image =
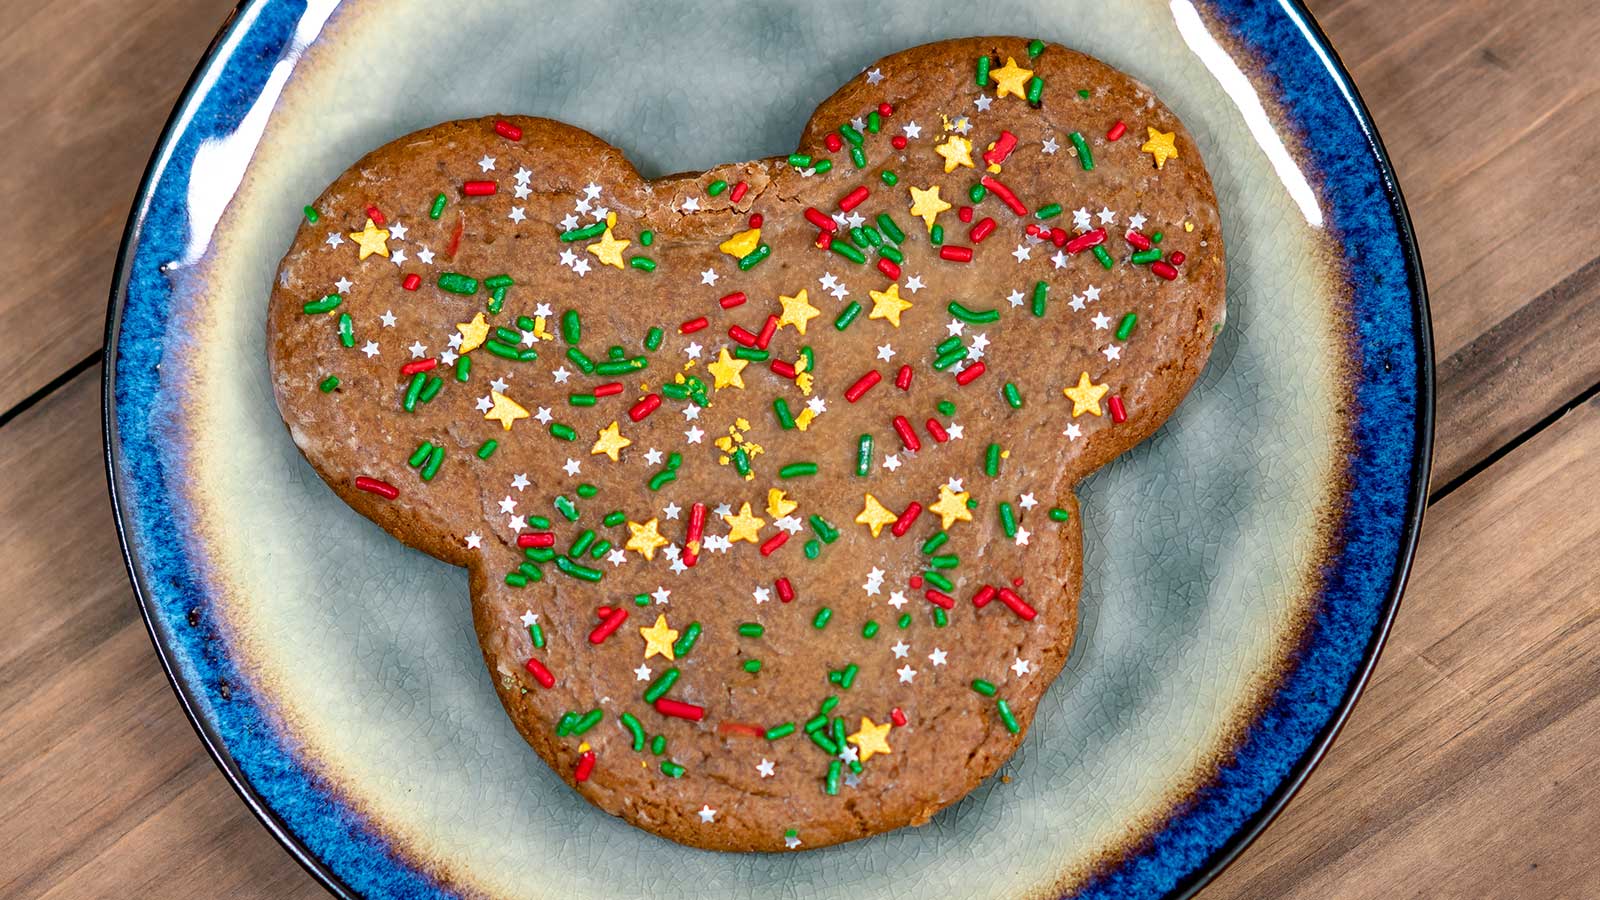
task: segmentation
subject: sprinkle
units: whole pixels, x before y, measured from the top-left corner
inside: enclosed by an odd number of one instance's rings
[[[753,674],[760,671],[762,664],[760,660],[751,658],[745,661],[742,665],[743,670]]]
[[[563,242],[574,242],[599,237],[605,232],[607,226],[604,221],[599,221],[587,226],[561,233],[560,238]]]
[[[1020,731],[1020,727],[1015,718],[1007,702],[1003,698],[997,701],[997,708],[1005,726],[1010,733],[1015,734]]]
[[[1107,133],[1106,137],[1108,141],[1114,142],[1120,139],[1126,133],[1127,127],[1124,121],[1118,120]]]
[[[596,760],[596,755],[592,749],[581,753],[577,764],[574,770],[574,780],[581,783],[586,781],[591,776]]]
[[[856,475],[865,476],[869,474],[873,457],[873,438],[871,434],[865,433],[859,437],[856,458]]]
[[[1158,249],[1152,248],[1151,249],[1135,252],[1130,256],[1129,261],[1135,264],[1143,265],[1153,263],[1160,260],[1162,256],[1162,251]]]
[[[440,218],[447,204],[447,196],[443,193],[438,193],[434,199],[429,211],[429,215],[430,219],[436,220]]]
[[[650,746],[651,752],[656,755],[660,755],[665,751],[666,745],[666,736],[658,734],[651,739]],[[681,767],[679,771],[681,774]]]
[[[1016,216],[1027,216],[1028,212],[1026,207],[1007,186],[991,176],[986,174],[980,180],[981,184],[996,195]]]
[[[920,578],[928,583],[932,584],[936,587],[947,591],[953,589],[954,585],[948,578],[936,571],[931,570],[921,573]]]
[[[781,479],[789,479],[816,475],[819,466],[814,462],[802,462],[789,463],[778,470],[778,474]]]
[[[778,531],[761,544],[759,548],[760,552],[763,557],[769,556],[786,543],[790,536],[789,532],[783,531]]]
[[[846,212],[850,211],[867,199],[870,194],[869,190],[866,186],[862,185],[856,187],[839,200],[838,205],[841,210]]]
[[[932,554],[950,539],[947,532],[940,531],[936,533],[923,543],[920,549],[923,554]]]
[[[1112,421],[1119,424],[1126,421],[1127,415],[1120,396],[1112,396],[1106,401],[1111,414]]]
[[[1048,219],[1060,215],[1064,209],[1060,203],[1052,203],[1040,208],[1034,212],[1034,217],[1041,220]]]
[[[310,315],[316,315],[330,312],[339,306],[342,301],[342,296],[336,294],[329,294],[318,300],[304,304],[302,308],[304,313]]]
[[[975,608],[983,608],[997,596],[997,589],[990,585],[984,585],[980,589],[972,598],[972,603]]]
[[[812,622],[812,627],[819,630],[825,628],[831,618],[832,614],[831,608],[824,606],[818,610]]]
[[[841,312],[836,319],[834,324],[837,330],[842,331],[849,327],[856,319],[859,315],[862,309],[861,303],[852,300]]]
[[[1031,621],[1037,616],[1036,611],[1019,596],[1016,592],[1009,588],[1001,588],[998,593],[999,598],[1011,611],[1024,620]]]
[[[728,184],[725,180],[717,179],[708,184],[706,188],[706,193],[714,197],[718,196],[728,188]]]
[[[893,427],[906,449],[915,452],[921,449],[921,444],[907,418],[903,414],[893,418]]]
[[[841,241],[835,241],[830,244],[830,248],[836,253],[857,264],[865,264],[865,256],[861,251],[845,242]]]
[[[496,181],[475,180],[465,182],[462,187],[463,194],[467,196],[487,196],[494,195],[497,191],[497,185]]]
[[[629,265],[635,269],[648,272],[656,270],[657,264],[653,259],[642,255],[636,255],[629,258]]]
[[[1028,81],[1026,98],[1027,102],[1031,105],[1037,106],[1040,102],[1043,86],[1043,79],[1036,75]]]
[[[925,424],[925,428],[937,443],[944,443],[948,441],[949,437],[948,433],[938,421],[933,418],[929,418]]]
[[[319,389],[324,393],[329,393],[336,389],[340,383],[340,379],[334,375],[329,375],[319,383]]]
[[[982,202],[987,195],[987,191],[981,183],[975,183],[969,190],[969,199],[975,204]]]
[[[673,645],[674,653],[679,657],[686,656],[694,646],[702,632],[702,626],[697,620],[687,625],[683,633]]]
[[[1115,333],[1116,340],[1126,341],[1131,334],[1137,322],[1138,316],[1134,313],[1130,312],[1123,317]]]
[[[423,372],[414,373],[403,398],[402,405],[407,412],[413,412],[427,377]]]
[[[983,374],[986,370],[986,364],[980,360],[969,365],[962,369],[957,373],[956,380],[959,385],[964,386],[970,383]]]
[[[670,777],[676,778],[680,777],[684,774],[685,769],[682,765],[669,761],[665,761],[661,763],[660,770]]]
[[[997,477],[999,472],[1001,453],[1001,446],[997,443],[990,443],[986,449],[985,458],[985,473],[990,477]]]
[[[1030,41],[1027,51],[1030,58],[1035,58],[1041,54],[1045,48],[1044,42],[1037,38]]]
[[[420,474],[423,481],[430,481],[434,478],[442,464],[445,451],[443,446],[434,447],[427,461]]]
[[[933,245],[937,246],[942,244],[944,239],[944,230],[942,225],[936,224],[929,229],[929,235],[930,241]]]
[[[769,257],[771,253],[770,245],[763,243],[758,245],[754,251],[739,259],[738,268],[742,271],[748,271]]]
[[[603,577],[603,572],[572,561],[569,557],[562,556],[555,559],[556,567],[565,574],[589,582],[599,582]]]
[[[1178,275],[1177,269],[1167,262],[1163,261],[1159,261],[1152,264],[1150,268],[1151,272],[1164,279],[1170,281],[1175,280]]]
[[[676,682],[681,674],[678,668],[674,667],[669,669],[652,681],[642,696],[647,703],[653,703],[667,693]]]
[[[439,275],[436,286],[447,292],[462,295],[470,295],[475,294],[478,288],[478,283],[476,279],[455,272],[446,272]]]
[[[741,181],[735,185],[730,193],[730,201],[735,204],[741,201],[748,189],[748,183]]]
[[[1094,162],[1091,152],[1081,132],[1074,131],[1068,136],[1077,152],[1080,164],[1084,171],[1094,171]]]
[[[891,711],[890,717],[895,727],[905,727],[907,723],[907,719],[904,713],[899,707],[895,707]]]
[[[1015,537],[1017,529],[1013,507],[1007,502],[1001,502],[998,506],[998,514],[1004,531],[1007,537]]]
[[[923,508],[920,503],[912,501],[892,526],[891,531],[895,537],[902,537],[921,514]]]
[[[768,729],[763,736],[769,741],[774,741],[793,734],[796,730],[796,725],[792,722],[786,722]]]
[[[666,716],[685,719],[692,721],[701,721],[704,716],[704,709],[696,705],[679,701],[664,697],[652,701],[656,710]]]
[[[848,402],[855,403],[881,380],[881,374],[876,370],[870,370],[863,375],[844,393]]]
[[[505,120],[497,120],[494,125],[495,132],[503,137],[513,141],[520,141],[522,137],[523,133],[521,128]]]
[[[946,260],[965,263],[971,261],[974,253],[970,247],[966,247],[950,245],[940,247],[939,257]]]
[[[525,662],[525,667],[539,685],[547,690],[555,685],[555,678],[548,668],[537,659],[531,657]]]
[[[1070,518],[1070,514],[1068,511],[1058,507],[1054,507],[1048,512],[1048,516],[1052,521],[1061,522],[1067,522]]]
[[[897,387],[903,391],[909,390],[912,381],[913,373],[912,367],[908,365],[902,365],[896,376],[895,383]]]
[[[971,688],[976,692],[984,696],[992,697],[997,693],[997,689],[995,685],[983,679],[974,679],[970,684]]]
[[[404,290],[409,291],[414,291],[418,290],[421,284],[421,276],[416,273],[409,273],[403,279],[401,284]]]
[[[1107,238],[1107,231],[1102,227],[1084,233],[1066,242],[1064,246],[1065,251],[1070,254],[1075,254],[1103,243]]]
[[[378,495],[390,500],[395,499],[400,492],[397,488],[386,482],[366,476],[358,476],[354,483],[357,489]]]
[[[796,595],[792,585],[787,577],[781,577],[775,580],[774,584],[779,596],[781,602],[786,603],[792,602]]]
[[[987,87],[990,76],[990,68],[992,61],[988,55],[978,57],[976,71],[976,83],[981,87]]]
[[[830,762],[825,778],[825,792],[830,796],[839,794],[839,785],[842,763],[839,759],[835,759]]]
[[[645,736],[643,727],[639,720],[629,712],[623,712],[619,717],[623,726],[629,733],[632,739],[631,748],[637,752],[645,750]]]
[[[702,316],[684,322],[678,327],[681,334],[690,334],[708,327],[709,323],[708,319]]]
[[[1094,246],[1092,253],[1104,268],[1109,270],[1113,267],[1114,263],[1104,246]]]

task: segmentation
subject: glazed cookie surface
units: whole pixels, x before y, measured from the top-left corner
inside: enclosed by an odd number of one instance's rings
[[[1197,147],[1175,116],[1138,82],[1081,53],[1024,38],[970,38],[927,45],[883,58],[824,102],[802,132],[795,155],[645,181],[616,147],[561,122],[509,115],[450,122],[399,139],[362,158],[314,202],[277,274],[266,338],[278,406],[298,448],[344,501],[409,545],[470,570],[474,624],[500,700],[527,742],[587,800],[637,826],[692,846],[731,850],[810,849],[924,821],[971,790],[1011,755],[1072,646],[1083,565],[1074,484],[1160,426],[1196,380],[1223,319],[1223,248],[1215,197]]]

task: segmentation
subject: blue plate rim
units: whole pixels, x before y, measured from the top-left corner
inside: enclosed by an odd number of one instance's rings
[[[1306,41],[1323,55],[1327,69],[1367,143],[1393,222],[1412,306],[1412,325],[1416,346],[1416,436],[1395,564],[1369,639],[1356,670],[1325,723],[1265,800],[1214,850],[1165,892],[1163,900],[1189,900],[1240,857],[1291,801],[1335,741],[1372,676],[1390,632],[1414,560],[1427,503],[1435,433],[1435,359],[1428,293],[1412,220],[1389,155],[1366,104],[1343,61],[1303,0],[1276,0]],[[121,317],[130,285],[132,256],[139,242],[163,157],[177,137],[183,110],[189,105],[222,46],[247,19],[242,13],[252,5],[267,0],[238,0],[197,62],[161,130],[138,185],[114,263],[101,358],[102,444],[108,488],[121,553],[140,612],[161,667],[192,728],[232,789],[292,859],[334,896],[353,899],[361,896],[293,833],[251,785],[210,720],[202,714],[188,684],[181,678],[140,579],[117,482],[118,443],[115,437],[115,372]],[[1122,861],[1138,855],[1135,847]]]

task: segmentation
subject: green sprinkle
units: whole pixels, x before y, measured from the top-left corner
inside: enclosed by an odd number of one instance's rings
[[[761,242],[755,250],[738,260],[738,268],[742,271],[748,271],[768,258],[771,254],[771,246]]]
[[[671,470],[664,470],[653,475],[647,484],[651,491],[659,491],[662,487],[676,479],[676,473]]]
[[[1160,260],[1163,252],[1158,249],[1153,248],[1148,250],[1135,252],[1130,257],[1130,262],[1137,264],[1149,264]]]
[[[823,729],[809,731],[808,735],[814,744],[821,748],[831,756],[836,755],[840,750],[837,744],[827,735]]]
[[[837,330],[842,331],[849,327],[856,319],[859,315],[862,309],[861,303],[852,300],[841,312],[835,321],[834,325]],[[839,244],[835,242],[835,248]]]
[[[929,564],[936,569],[952,569],[958,567],[960,563],[960,559],[958,555],[954,554],[943,554],[930,557]]]
[[[933,610],[933,620],[936,627],[941,628],[945,627],[948,623],[948,615],[944,609],[936,606]]]
[[[812,514],[808,520],[813,529],[824,542],[830,544],[839,537],[839,531],[820,515]]]
[[[651,595],[646,593],[639,593],[634,596],[634,601],[636,605],[641,607],[650,605],[651,599]]]
[[[839,703],[839,696],[833,695],[825,699],[819,706],[820,712],[825,715],[830,714]]]
[[[965,346],[958,346],[949,352],[936,358],[933,364],[933,368],[938,371],[943,371],[963,360],[970,354]]]
[[[969,190],[969,198],[973,204],[981,202],[987,196],[987,189],[980,183],[974,183]]]
[[[863,149],[859,146],[852,146],[849,150],[849,154],[853,164],[859,169],[866,167],[866,159]]]
[[[560,239],[564,242],[572,242],[591,239],[602,235],[607,227],[603,219],[585,227],[568,231],[561,234]]]
[[[873,458],[873,436],[869,433],[865,433],[859,436],[856,457],[856,475],[865,476],[869,474]]]
[[[909,627],[912,622],[912,617],[910,613],[905,613],[900,616],[897,622],[898,627],[903,630]]]
[[[1026,96],[1027,102],[1031,105],[1037,106],[1039,104],[1044,84],[1041,77],[1036,75],[1027,82]]]
[[[941,356],[950,353],[962,346],[963,338],[958,335],[951,335],[935,346],[935,354]]]
[[[904,257],[900,250],[890,244],[885,244],[877,248],[880,256],[888,259],[897,264],[903,263]]]
[[[852,685],[854,679],[859,671],[859,666],[851,662],[843,671],[841,675],[840,684],[842,688],[849,689]]]
[[[1093,171],[1095,166],[1091,151],[1081,132],[1074,131],[1068,136],[1077,152],[1080,164],[1084,171]]]
[[[764,350],[752,347],[745,347],[741,346],[736,349],[734,354],[736,358],[754,361],[765,361],[769,359],[771,355],[769,351]]]
[[[995,685],[983,679],[974,679],[971,683],[971,688],[982,695],[992,697],[997,693],[997,689]]]
[[[932,244],[936,246],[943,244],[944,234],[944,230],[942,225],[935,224],[930,230],[929,237]]]
[[[598,399],[592,394],[581,394],[575,393],[569,395],[569,405],[576,407],[591,407],[596,405]]]
[[[564,495],[558,495],[553,502],[555,508],[567,521],[574,522],[579,519],[580,513],[574,503]]]
[[[340,379],[334,375],[329,375],[319,383],[319,389],[324,393],[329,393],[336,389],[340,384]]]
[[[1007,382],[1002,389],[1002,394],[1009,405],[1014,409],[1020,409],[1024,405],[1019,391],[1014,383]]]
[[[904,242],[905,235],[894,220],[886,213],[879,213],[875,219],[880,230],[896,243]]]
[[[874,620],[870,620],[863,626],[862,633],[863,638],[870,639],[874,638],[877,634],[880,627],[878,623]]]
[[[644,341],[644,345],[647,350],[654,351],[660,348],[662,342],[664,333],[662,329],[658,327],[651,327],[647,333]]]
[[[504,342],[496,338],[490,338],[483,345],[491,354],[508,359],[515,360],[519,358],[520,351],[518,347]]]
[[[413,375],[403,398],[403,408],[408,412],[414,411],[419,396],[427,378],[424,373],[418,372]]]
[[[722,179],[716,179],[707,186],[706,190],[709,195],[714,197],[718,196],[728,188],[727,182]]]
[[[838,128],[838,134],[854,146],[860,146],[864,140],[864,136],[850,124],[846,123]]]
[[[467,381],[470,374],[471,366],[471,360],[469,356],[459,356],[455,365],[455,371],[456,381],[464,383]]]
[[[575,539],[568,551],[568,555],[574,557],[580,556],[586,552],[592,544],[596,536],[594,529],[584,529]]]
[[[548,548],[527,548],[525,551],[526,556],[531,560],[542,563],[552,561],[556,555],[554,551]]]
[[[560,327],[563,338],[568,344],[577,345],[581,340],[581,320],[578,312],[572,308],[562,312]]]
[[[440,274],[437,280],[437,287],[447,292],[462,295],[471,295],[476,293],[478,289],[478,281],[468,276],[453,272],[446,272]]]
[[[1043,52],[1045,46],[1043,41],[1039,39],[1033,39],[1028,46],[1028,54],[1030,58],[1035,58]]]
[[[528,581],[526,577],[516,572],[511,572],[506,575],[504,581],[509,585],[520,588],[526,586]]]
[[[946,416],[953,416],[957,410],[955,403],[949,400],[942,400],[936,404],[937,411]]]
[[[762,662],[758,659],[747,659],[741,666],[747,672],[752,674],[759,672],[762,666]]]
[[[563,714],[558,721],[556,731],[558,736],[565,736],[570,734],[573,724],[580,718],[577,713],[569,711]]]
[[[839,759],[834,759],[829,764],[825,778],[825,792],[830,796],[838,794],[842,763]]]
[[[513,285],[514,281],[509,274],[501,274],[487,277],[483,283],[485,287],[492,289],[507,288]],[[528,327],[531,331],[531,323]]]
[[[1048,517],[1053,521],[1060,522],[1065,522],[1070,520],[1070,512],[1059,507],[1052,507],[1048,513]]]
[[[638,270],[649,272],[656,270],[657,264],[652,258],[641,255],[636,255],[629,258],[629,265]]]
[[[615,527],[622,524],[628,519],[624,512],[617,510],[606,515],[602,520],[602,524],[607,527]]]
[[[662,754],[666,748],[666,737],[658,734],[652,738],[650,745],[651,752],[656,755]]]
[[[1116,340],[1126,341],[1132,333],[1137,322],[1138,316],[1134,313],[1130,312],[1123,317],[1115,333]]]
[[[780,397],[773,400],[773,409],[780,425],[783,430],[791,430],[797,427],[791,412],[785,399]]]
[[[1052,203],[1038,209],[1034,213],[1035,218],[1042,220],[1048,219],[1060,215],[1063,211],[1062,205],[1058,203]]]
[[[792,722],[786,722],[768,729],[764,734],[765,739],[772,741],[777,740],[792,734],[796,731],[796,724]]]
[[[605,556],[607,552],[611,550],[613,546],[609,540],[599,539],[590,550],[589,555],[592,560],[598,560]]]
[[[683,766],[671,761],[665,761],[661,763],[660,770],[666,775],[673,778],[679,778],[686,772]]]
[[[551,526],[551,521],[548,517],[537,515],[529,515],[526,520],[527,524],[534,528],[547,529]]]
[[[1090,96],[1090,92],[1086,89],[1079,89],[1077,92],[1078,96],[1083,99],[1088,99]]]
[[[817,559],[820,554],[822,545],[815,538],[807,541],[803,548],[805,556],[809,559],[813,560]]]
[[[320,218],[318,213],[314,207],[307,205],[303,207],[303,213],[306,219],[309,224],[316,224]]]
[[[744,448],[740,447],[733,452],[732,457],[735,468],[741,477],[748,476],[751,471],[748,455]]]
[[[867,117],[867,128],[870,133],[879,133],[881,129],[881,114],[876,110],[872,110]]]
[[[640,232],[639,237],[640,244],[647,247],[652,245],[654,240],[654,231],[647,229]]]
[[[1113,269],[1114,263],[1112,258],[1104,246],[1095,246],[1092,250],[1093,254],[1105,270]]]
[[[602,709],[596,708],[587,713],[574,723],[570,731],[571,735],[580,735],[586,732],[592,728],[602,720],[604,715]]]
[[[985,456],[985,473],[990,477],[998,477],[1001,458],[1001,446],[997,443],[990,443],[986,449]]]
[[[998,506],[998,512],[1001,524],[1007,537],[1015,537],[1017,529],[1016,522],[1013,509],[1009,502],[1001,502]]]
[[[821,607],[813,619],[812,626],[816,629],[821,629],[825,628],[831,618],[832,612],[829,607]]]
[[[832,160],[828,159],[823,159],[816,162],[813,169],[816,174],[822,174],[830,171],[833,166]]]
[[[761,637],[764,632],[763,626],[758,623],[743,623],[738,626],[737,630],[740,635],[746,637]]]
[[[790,155],[787,159],[788,164],[793,167],[802,169],[810,167],[813,160],[810,155],[795,153]]]
[[[898,183],[898,176],[892,171],[886,169],[880,172],[880,180],[886,185],[893,186]]]
[[[446,207],[447,201],[447,196],[443,193],[438,193],[434,199],[429,211],[429,218],[435,220],[439,219]]]
[[[1032,313],[1037,317],[1045,316],[1049,285],[1042,280],[1035,283],[1032,294]]]
[[[648,361],[646,357],[639,356],[623,360],[613,360],[600,363],[595,365],[595,373],[603,376],[628,374],[648,368]]]
[[[949,536],[947,532],[940,531],[936,533],[924,542],[920,549],[923,554],[933,554],[949,540]]]
[[[310,315],[327,313],[338,307],[342,301],[340,295],[331,293],[316,301],[305,303],[302,308],[304,313]]]
[[[555,562],[558,569],[569,576],[593,583],[601,580],[603,576],[602,571],[579,564],[565,557],[556,557]]]
[[[643,696],[646,703],[653,703],[668,692],[678,679],[680,675],[679,668],[673,667],[664,672],[649,685]]]
[[[631,748],[637,752],[644,751],[646,742],[643,727],[637,718],[629,712],[623,712],[619,717],[622,724],[632,738]]]
[[[693,621],[687,626],[682,634],[672,646],[677,657],[684,657],[692,650],[702,632],[702,625],[697,621]]]
[[[498,314],[502,308],[507,289],[502,287],[493,289],[491,294],[491,298],[487,306],[487,310],[492,314]]]
[[[953,583],[943,575],[936,571],[929,570],[922,573],[924,579],[944,591],[949,591],[953,589]]]
[[[951,315],[963,322],[975,324],[984,324],[996,322],[1000,319],[1000,313],[997,309],[981,310],[974,310],[967,307],[958,301],[952,301],[946,306]]]
[[[818,468],[817,464],[813,462],[796,462],[785,465],[779,469],[778,474],[781,479],[788,479],[811,476],[817,474]]]
[[[857,226],[850,229],[847,233],[851,241],[859,247],[866,248],[870,243],[865,228]]]
[[[542,649],[546,646],[546,641],[543,629],[536,621],[529,626],[529,634],[534,647],[537,649]]]
[[[1020,727],[1013,714],[1006,700],[1000,698],[997,702],[997,709],[1004,724],[1010,734],[1015,734],[1020,731]]]
[[[978,57],[976,71],[976,84],[981,87],[987,86],[990,78],[990,74],[991,58],[986,55]]]
[[[550,425],[548,429],[550,434],[559,439],[566,441],[575,441],[577,436],[576,431],[570,426],[559,422],[555,422]]]
[[[434,448],[434,445],[430,442],[424,440],[416,449],[408,460],[408,465],[412,467],[416,467],[422,464],[428,457]]]
[[[844,241],[838,240],[833,240],[830,246],[833,252],[855,263],[860,264],[865,264],[865,257],[860,250]]]

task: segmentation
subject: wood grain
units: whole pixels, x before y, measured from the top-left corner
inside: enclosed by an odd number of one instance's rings
[[[5,290],[0,292],[0,358],[10,362],[8,376],[0,382],[0,413],[100,350],[114,258],[134,192],[159,133],[187,77],[234,4],[231,0],[59,0],[48,3],[8,3],[0,30],[0,195],[8,199],[6,213],[0,216],[0,270],[8,273]]]

